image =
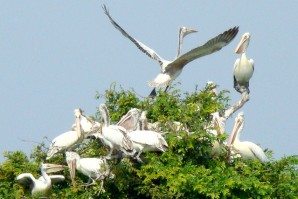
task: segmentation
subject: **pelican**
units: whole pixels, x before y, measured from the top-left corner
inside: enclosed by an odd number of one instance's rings
[[[110,125],[110,121],[109,114],[108,110],[105,104],[101,104],[99,107],[99,110],[102,116],[103,122],[103,126],[101,131],[102,137],[107,145],[110,147],[110,151],[108,155],[107,154],[107,158],[111,158],[114,148],[116,148],[120,150],[126,154],[130,154],[130,153],[133,149],[131,140],[127,137],[127,134],[126,129],[120,126],[116,125]]]
[[[146,130],[142,130],[139,128],[143,128],[145,125],[146,120],[143,119],[145,118],[141,118],[138,123],[139,123],[138,128],[137,130],[129,132],[128,135],[133,144],[133,147],[138,154],[137,153],[136,158],[139,162],[143,162],[140,158],[141,153],[145,151],[160,151],[165,152],[165,151],[168,147],[168,145],[166,141],[160,133],[154,131]]]
[[[89,177],[89,182],[85,185],[88,186],[94,184],[96,180],[101,180],[101,189],[104,190],[103,187],[103,180],[107,177],[113,178],[115,176],[110,171],[109,165],[107,163],[105,158],[81,158],[78,154],[74,152],[70,151],[66,152],[66,161],[69,167],[71,178],[74,183],[75,174],[75,170],[77,170],[83,174]]]
[[[29,188],[30,191],[32,195],[46,195],[51,188],[52,184],[61,181],[65,180],[65,177],[62,175],[48,175],[47,172],[54,172],[59,171],[64,169],[64,166],[60,165],[50,164],[41,164],[41,172],[42,176],[37,179],[30,173],[23,173],[17,176],[16,179],[24,188]]]
[[[253,74],[254,70],[254,63],[253,59],[248,59],[246,55],[246,51],[248,47],[250,39],[250,35],[249,33],[245,33],[241,38],[241,39],[235,50],[235,53],[240,54],[241,54],[240,58],[236,59],[235,63],[234,64],[234,87],[237,92],[242,93],[246,90],[249,94],[249,81]]]
[[[73,147],[77,144],[83,141],[84,137],[84,136],[81,131],[80,119],[81,115],[80,116],[79,112],[75,111],[76,123],[75,127],[76,125],[75,132],[74,130],[70,131],[68,131],[60,135],[53,139],[50,145],[49,149],[47,153],[47,160],[49,159],[55,154],[59,152],[64,151]]]
[[[161,72],[156,76],[154,80],[149,81],[149,86],[154,87],[152,91],[149,96],[156,96],[155,87],[166,86],[166,91],[171,83],[173,81],[179,76],[182,71],[183,67],[192,61],[199,58],[213,53],[220,50],[223,47],[230,43],[235,36],[237,35],[238,31],[238,27],[232,28],[213,38],[208,41],[203,45],[193,49],[186,53],[178,57],[171,61],[166,60],[161,57],[152,49],[148,47],[144,44],[131,36],[119,25],[115,22],[109,13],[106,6],[103,5],[104,12],[108,17],[113,26],[117,29],[126,37],[130,40],[144,53],[152,59],[156,60],[159,64],[161,68]]]
[[[138,123],[138,122],[141,112],[140,110],[136,108],[133,108],[130,110],[123,116],[122,117],[117,124],[119,126],[120,126],[124,127],[127,131],[131,131],[136,130]]]
[[[239,113],[235,119],[235,123],[231,134],[228,140],[227,146],[234,152],[239,155],[244,159],[257,159],[261,161],[261,162],[265,162],[269,160],[268,159],[262,149],[257,145],[251,142],[247,141],[240,141],[239,138],[239,133],[243,130],[244,122],[244,117],[243,112]]]
[[[89,135],[94,133],[101,129],[102,124],[90,118],[83,114],[83,111],[79,108],[74,110],[74,113],[77,118],[79,118],[79,122],[81,127],[81,129],[84,133],[84,137],[88,137]],[[73,128],[71,129],[75,130],[76,128],[76,123],[72,126]]]

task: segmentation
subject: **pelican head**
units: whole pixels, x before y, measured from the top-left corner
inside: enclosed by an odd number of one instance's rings
[[[235,53],[240,54],[245,52],[249,44],[250,40],[250,33],[246,32],[248,33],[244,33],[242,36],[240,41],[237,46],[235,50]]]
[[[76,117],[80,117],[82,115],[83,111],[79,108],[77,109],[76,110],[75,108],[74,113]]]
[[[80,157],[77,153],[69,151],[68,151],[65,153],[66,157],[66,161],[69,168],[70,174],[70,175],[72,182],[74,182],[76,167],[77,162],[80,158]]]
[[[243,112],[240,112],[235,119],[235,123],[230,137],[227,144],[229,146],[233,145],[234,142],[238,134],[238,133],[242,131],[244,126],[244,116]]]
[[[181,27],[180,30],[180,34],[182,38],[191,33],[193,33],[197,32],[197,30],[190,28],[185,27]]]

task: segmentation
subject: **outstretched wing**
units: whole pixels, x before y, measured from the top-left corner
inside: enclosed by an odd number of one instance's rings
[[[137,125],[140,115],[140,110],[139,110],[135,108],[134,108],[130,110],[120,119],[120,120],[117,124],[118,126],[122,126],[123,127],[128,131],[132,131],[136,129]]]
[[[213,38],[208,41],[203,45],[193,49],[177,58],[172,64],[171,62],[171,66],[177,66],[182,67],[186,65],[188,63],[196,59],[213,53],[220,50],[222,48],[228,44],[234,39],[237,34],[239,30],[238,27],[234,27]]]
[[[32,188],[34,185],[34,180],[35,180],[34,176],[30,173],[25,173],[18,175],[16,178],[16,179],[18,182],[19,183],[26,189],[32,189]]]
[[[106,5],[103,5],[102,7],[104,11],[104,12],[108,17],[113,26],[117,29],[126,37],[131,41],[144,53],[151,58],[159,62],[159,64],[162,64],[163,62],[163,58],[162,58],[153,50],[141,42],[135,39],[131,36],[119,25],[115,22],[109,13],[108,9],[107,9]]]

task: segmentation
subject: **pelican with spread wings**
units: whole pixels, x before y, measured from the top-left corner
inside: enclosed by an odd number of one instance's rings
[[[161,68],[161,72],[156,76],[154,80],[149,81],[149,86],[154,87],[152,91],[149,96],[156,96],[155,87],[166,86],[166,91],[173,80],[174,80],[179,76],[183,69],[185,65],[194,60],[199,58],[213,53],[219,50],[231,42],[238,32],[238,27],[235,27],[228,30],[211,39],[201,46],[195,48],[184,54],[180,56],[177,56],[174,60],[170,61],[164,59],[160,56],[152,49],[147,46],[130,35],[117,23],[114,20],[109,13],[107,6],[103,5],[104,12],[108,17],[113,26],[117,29],[126,37],[130,40],[144,53],[152,59],[157,60]],[[178,48],[178,53],[180,53],[179,46]]]

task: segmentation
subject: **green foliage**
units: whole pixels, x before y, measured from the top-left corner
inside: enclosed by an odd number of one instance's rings
[[[143,154],[144,163],[138,163],[132,159],[125,158],[121,160],[109,160],[115,179],[106,179],[104,184],[105,192],[100,189],[100,184],[88,187],[80,186],[87,182],[88,178],[78,173],[76,177],[76,186],[72,185],[67,168],[62,174],[67,178],[65,182],[54,184],[49,197],[54,198],[185,198],[296,198],[298,194],[298,173],[297,169],[298,161],[298,156],[285,157],[280,160],[262,164],[258,161],[245,161],[239,158],[232,163],[227,162],[227,153],[225,152],[215,158],[212,153],[212,142],[216,139],[222,140],[226,139],[226,135],[216,138],[206,132],[204,128],[210,121],[210,114],[216,111],[220,111],[227,107],[228,98],[225,91],[216,95],[212,92],[212,88],[207,87],[199,91],[182,95],[176,90],[169,93],[159,92],[156,99],[139,99],[133,91],[127,91],[121,88],[117,89],[114,84],[104,95],[97,98],[104,98],[111,115],[111,121],[115,123],[131,108],[137,108],[148,111],[148,118],[150,122],[158,121],[163,125],[162,130],[166,132],[165,137],[169,145],[168,150],[164,153],[152,152]],[[24,195],[29,198],[31,194],[27,192],[14,180],[19,173],[29,172],[38,178],[40,174],[39,168],[40,162],[45,162],[45,156],[44,143],[34,149],[29,159],[23,152],[5,152],[5,161],[0,164],[0,198],[20,198]],[[96,140],[85,141],[76,151],[83,157],[95,157],[105,155],[108,149]],[[186,125],[191,133],[182,131],[174,132],[166,124],[174,121],[178,121]],[[62,154],[51,159],[51,163],[66,164]],[[100,118],[99,113],[95,113],[95,118]]]

